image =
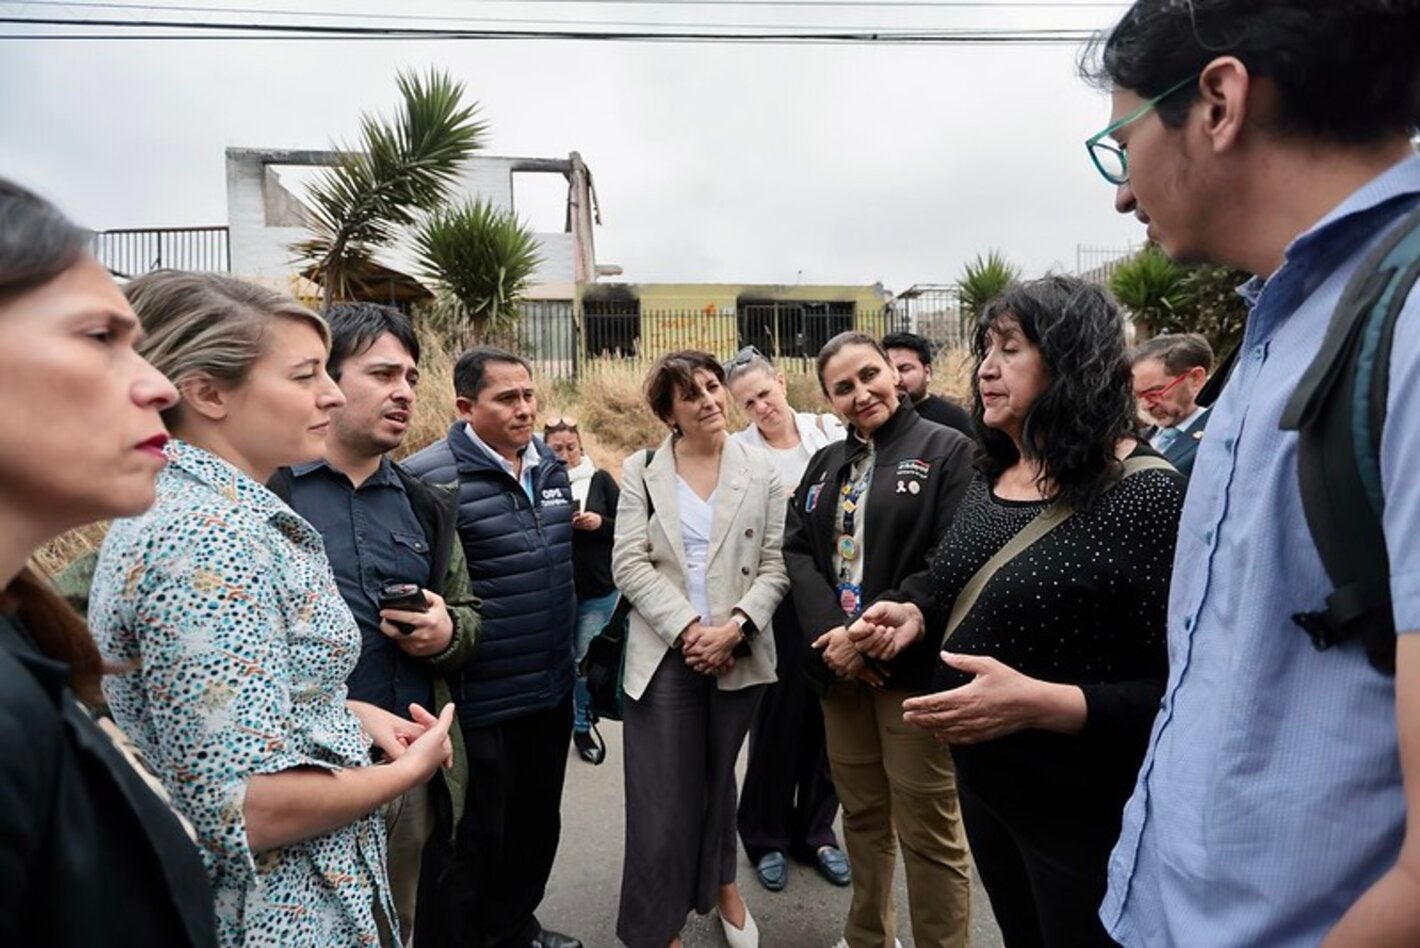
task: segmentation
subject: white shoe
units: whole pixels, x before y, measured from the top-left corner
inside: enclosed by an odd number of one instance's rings
[[[730,948],[759,948],[760,942],[759,932],[756,924],[746,905],[745,914],[744,928],[735,928],[722,914],[720,918],[725,936]]]

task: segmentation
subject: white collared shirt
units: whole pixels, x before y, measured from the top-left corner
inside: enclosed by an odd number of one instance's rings
[[[533,479],[532,472],[541,462],[540,454],[531,440],[521,453],[522,465],[521,478],[515,469],[513,463],[490,446],[479,437],[471,424],[465,422],[464,429],[471,441],[493,459],[518,482],[531,499],[533,495]]]

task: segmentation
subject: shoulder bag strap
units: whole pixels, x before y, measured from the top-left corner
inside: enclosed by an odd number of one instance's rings
[[[1075,512],[1074,508],[1058,503],[1051,503],[1042,511],[979,569],[963,588],[953,604],[945,634],[942,639],[943,646],[948,641],[973,607],[986,585],[1003,566],[1071,517]],[[1130,476],[1145,470],[1175,470],[1172,464],[1161,457],[1147,455],[1126,459],[1123,463],[1123,472],[1120,478],[1106,487],[1106,491]]]

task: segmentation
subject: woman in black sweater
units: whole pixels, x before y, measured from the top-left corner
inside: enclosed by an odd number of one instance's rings
[[[567,467],[573,493],[573,565],[577,612],[574,640],[574,664],[581,661],[590,643],[611,617],[619,597],[612,577],[611,562],[619,488],[610,473],[596,467],[584,453],[579,430],[575,418],[550,418],[544,428],[544,440]],[[580,758],[597,766],[605,760],[605,747],[594,730],[586,682],[578,672],[574,690],[574,716],[573,739]]]
[[[1112,945],[1096,915],[1105,891],[1106,861],[1119,832],[1121,810],[1133,787],[1166,676],[1165,623],[1170,570],[1185,481],[1133,434],[1134,405],[1121,316],[1103,291],[1072,278],[1052,277],[1010,289],[984,312],[976,331],[975,415],[984,440],[982,468],[932,559],[933,598],[925,610],[933,642],[949,629],[935,693],[908,700],[905,717],[952,746],[968,838],[1008,947]],[[859,636],[871,653],[922,620],[917,605],[883,606],[867,615]],[[982,568],[1034,522],[1018,544],[1048,522],[1053,526],[1024,548],[1003,553],[994,572]]]
[[[98,715],[103,663],[88,628],[26,563],[37,548],[68,530],[106,518],[136,515],[151,506],[166,433],[158,411],[176,402],[175,388],[134,351],[139,323],[108,273],[87,251],[89,236],[32,193],[0,178],[0,945],[82,946],[108,944],[203,946],[215,944],[212,896],[201,857],[184,823],[169,808],[157,779],[145,771],[111,721]]]

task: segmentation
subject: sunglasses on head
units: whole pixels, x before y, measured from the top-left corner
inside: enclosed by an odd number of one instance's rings
[[[546,423],[544,429],[544,434],[549,434],[561,431],[570,431],[574,433],[578,431],[577,420],[569,417],[559,417],[550,419]]]
[[[757,358],[771,361],[754,346],[750,345],[742,348],[722,364],[722,368],[728,373],[737,366],[748,364]]]

